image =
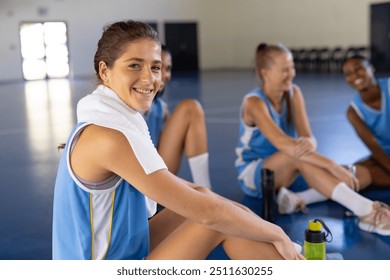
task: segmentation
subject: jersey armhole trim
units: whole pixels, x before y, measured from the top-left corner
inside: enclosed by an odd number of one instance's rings
[[[70,163],[70,159],[71,153],[75,144],[77,141],[80,134],[85,127],[91,124],[92,123],[84,123],[78,127],[74,132],[68,142],[69,147],[67,147],[66,154],[66,160],[68,171],[73,180],[77,185],[79,187],[83,190],[89,193],[94,194],[100,194],[104,193],[111,192],[117,188],[123,180],[123,178],[121,178],[117,181],[115,185],[109,188],[103,189],[93,189],[82,183],[74,173],[71,167]]]

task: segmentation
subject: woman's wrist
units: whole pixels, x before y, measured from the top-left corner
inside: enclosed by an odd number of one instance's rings
[[[273,224],[275,227],[276,228],[272,228],[272,231],[274,234],[273,242],[272,240],[271,243],[283,241],[285,240],[287,236],[285,232],[283,231],[281,227]]]

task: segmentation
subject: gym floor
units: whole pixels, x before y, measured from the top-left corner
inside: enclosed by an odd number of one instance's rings
[[[0,259],[39,260],[51,259],[51,235],[53,190],[60,154],[57,150],[57,145],[66,141],[68,135],[76,121],[76,104],[79,99],[93,90],[95,86],[94,78],[73,80],[54,80],[7,83],[0,84],[0,135],[1,167],[0,240]],[[176,73],[168,86],[166,100],[172,109],[181,98],[196,98],[202,102],[206,115],[210,157],[210,170],[213,187],[216,192],[226,197],[243,203],[260,214],[261,200],[245,197],[238,186],[234,167],[235,155],[234,151],[238,134],[238,112],[243,95],[257,84],[253,71],[247,70],[238,71],[211,71],[198,74],[190,73]],[[369,153],[357,137],[352,128],[346,121],[345,111],[354,93],[345,82],[341,74],[298,74],[295,81],[301,88],[306,100],[306,104],[312,128],[318,142],[318,151],[341,164],[350,164]],[[322,218],[333,233],[333,241],[327,244],[327,251],[330,255],[349,260],[367,260],[390,259],[390,238],[361,231],[356,226],[353,219],[344,217],[345,209],[336,203],[330,201],[310,205],[308,214],[298,213],[291,215],[277,215],[275,222],[281,226],[295,242],[303,244],[304,232],[309,219]],[[390,185],[388,190],[368,190],[363,193],[368,197],[390,204]],[[179,175],[187,179],[191,180],[187,161],[184,157]],[[208,259],[227,259],[221,248],[217,248]],[[299,178],[292,188],[299,190],[305,188],[305,183]]]

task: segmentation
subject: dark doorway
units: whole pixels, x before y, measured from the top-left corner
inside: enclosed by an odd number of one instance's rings
[[[198,44],[197,27],[197,23],[165,23],[165,43],[171,51],[174,64],[174,71],[199,71],[198,60]]]
[[[371,59],[377,73],[390,73],[390,3],[382,3],[378,4],[371,4],[371,28],[370,32],[371,38]]]

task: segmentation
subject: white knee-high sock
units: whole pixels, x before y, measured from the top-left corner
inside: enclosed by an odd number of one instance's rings
[[[208,162],[209,154],[207,153],[203,153],[203,154],[196,156],[192,157],[188,159],[189,163],[190,170],[193,178],[194,183],[197,185],[206,187],[211,189],[211,186],[209,172],[209,160]]]
[[[328,200],[328,198],[323,195],[316,190],[312,188],[308,188],[310,189],[301,192],[297,192],[296,194],[303,199],[306,205],[308,205],[314,203],[320,202]]]
[[[361,217],[369,214],[372,210],[373,201],[370,200],[349,188],[345,183],[341,182],[342,183],[337,184],[334,190],[333,190],[331,198],[335,201],[339,203],[350,210],[356,215]]]

